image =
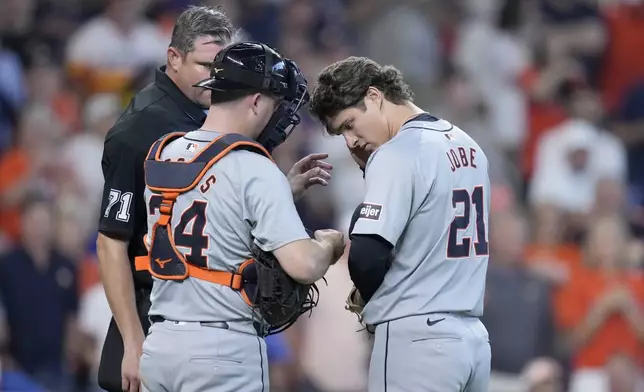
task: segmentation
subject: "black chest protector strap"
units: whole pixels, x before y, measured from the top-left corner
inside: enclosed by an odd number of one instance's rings
[[[149,255],[136,258],[136,270],[147,270],[156,278],[167,280],[183,280],[190,276],[215,283],[225,285],[237,290],[242,290],[242,270],[254,260],[248,260],[243,263],[239,270],[234,272],[209,270],[203,266],[198,266],[188,263],[182,253],[176,249],[171,228],[171,220],[174,204],[178,196],[193,189],[200,182],[207,171],[229,152],[242,149],[260,154],[272,159],[269,153],[257,142],[238,134],[228,134],[219,136],[202,149],[200,153],[191,160],[183,161],[161,160],[161,152],[166,145],[186,133],[172,133],[155,142],[149,152],[145,162],[145,177],[146,185],[151,191],[161,194],[162,200],[159,210],[160,216],[151,231]]]

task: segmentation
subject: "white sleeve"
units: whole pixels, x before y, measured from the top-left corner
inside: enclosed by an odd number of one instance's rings
[[[364,201],[361,205],[360,214],[351,234],[374,234],[380,236],[395,246],[406,226],[411,215],[416,172],[415,167],[415,155],[410,156],[390,146],[387,148],[378,150],[372,158],[367,167],[366,174],[366,192]]]
[[[241,172],[241,189],[243,204],[244,218],[251,223],[251,232],[257,245],[263,250],[269,252],[295,241],[310,238],[307,233],[296,209],[288,180],[275,164],[265,157],[255,153],[241,152],[246,154]]]

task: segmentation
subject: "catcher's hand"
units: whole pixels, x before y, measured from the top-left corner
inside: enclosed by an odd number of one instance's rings
[[[362,311],[365,306],[366,305],[357,288],[354,286],[351,290],[347,298],[346,303],[345,309],[351,312],[356,314],[358,316],[359,322],[362,322],[363,317],[362,315]]]

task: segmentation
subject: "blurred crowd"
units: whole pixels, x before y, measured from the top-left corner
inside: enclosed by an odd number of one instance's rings
[[[174,18],[189,4],[223,5],[244,38],[270,43],[299,64],[310,81],[327,64],[350,55],[364,55],[401,69],[414,90],[416,104],[468,131],[489,155],[493,189],[490,230],[491,252],[483,320],[489,331],[493,351],[490,392],[644,392],[644,124],[644,0],[238,0],[212,1],[164,0],[0,0],[0,390],[93,391],[101,346],[111,315],[99,277],[94,246],[102,185],[101,159],[104,136],[134,93],[151,81],[154,68],[164,63]],[[365,391],[371,338],[343,305],[351,285],[345,261],[330,268],[318,308],[285,333],[268,338],[272,391]],[[311,191],[298,207],[307,227],[347,229],[352,211],[362,201],[363,181],[342,140],[325,135],[319,124],[305,116],[303,123],[274,158],[284,171],[307,152],[329,152],[335,178],[327,188]]]

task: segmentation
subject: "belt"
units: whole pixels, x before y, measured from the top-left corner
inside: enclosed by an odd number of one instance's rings
[[[214,328],[225,329],[229,329],[229,326],[227,322],[219,321],[216,321],[212,322],[199,322],[202,326],[206,326]],[[181,323],[178,321],[168,320],[166,319],[162,316],[157,315],[153,315],[149,317],[151,322],[151,323],[155,323],[168,321],[177,323]]]
[[[229,323],[222,321],[202,321],[198,323],[205,327],[215,328],[229,330],[227,329],[231,329]],[[167,320],[163,316],[157,315],[153,315],[149,317],[151,324],[164,322],[167,321],[171,322],[180,323],[180,321]],[[253,327],[257,335],[262,336],[262,329],[260,323],[254,322]]]

